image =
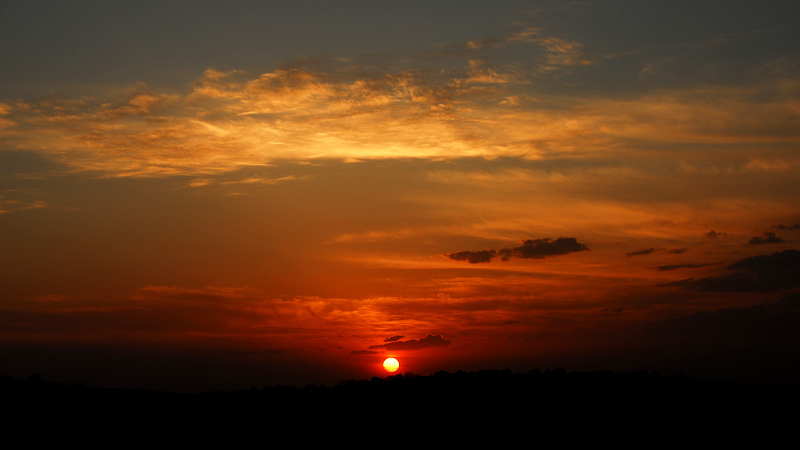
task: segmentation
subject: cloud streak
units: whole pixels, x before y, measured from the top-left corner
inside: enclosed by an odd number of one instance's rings
[[[686,264],[666,265],[656,267],[660,271],[668,271],[687,268],[692,269],[697,268],[701,268],[711,266],[716,264],[713,263],[707,263],[703,264]]]
[[[682,254],[687,252],[689,250],[686,248],[669,249],[663,248],[649,248],[641,250],[627,253],[626,254],[627,257],[642,256],[649,255],[654,253],[663,251],[669,254]]]

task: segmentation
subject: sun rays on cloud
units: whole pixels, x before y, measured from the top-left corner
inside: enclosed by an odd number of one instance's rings
[[[689,164],[701,164],[703,159],[687,154],[686,149],[714,154],[719,144],[744,146],[740,164],[754,171],[792,171],[799,164],[780,149],[800,142],[797,102],[800,83],[786,68],[796,64],[791,60],[772,61],[753,68],[753,81],[748,85],[693,85],[686,89],[657,89],[634,97],[576,96],[563,89],[557,94],[541,88],[541,83],[594,64],[579,42],[546,34],[542,29],[528,27],[504,36],[452,44],[408,58],[372,56],[350,59],[328,57],[297,60],[260,75],[236,71],[207,70],[181,94],[157,92],[142,84],[129,87],[125,93],[99,98],[52,97],[36,100],[4,100],[0,107],[0,138],[12,148],[41,152],[77,170],[96,171],[107,176],[148,176],[213,174],[284,159],[303,160],[330,158],[349,160],[404,158],[519,157],[529,159],[596,156],[641,157],[654,151]],[[502,52],[521,45],[526,53],[525,61],[496,62]]]

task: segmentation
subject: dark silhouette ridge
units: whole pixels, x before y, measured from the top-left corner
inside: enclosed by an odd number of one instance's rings
[[[24,421],[33,418],[39,423],[67,427],[91,426],[129,432],[128,427],[136,426],[139,433],[174,432],[188,426],[207,432],[236,429],[275,433],[308,433],[311,429],[332,432],[391,427],[409,434],[478,427],[474,430],[503,429],[506,434],[522,433],[534,426],[541,433],[574,433],[575,429],[614,429],[621,427],[655,431],[670,429],[673,435],[699,425],[710,427],[709,420],[752,427],[767,420],[776,427],[786,423],[786,431],[793,416],[781,413],[785,407],[794,408],[800,396],[796,387],[758,386],[696,380],[686,375],[664,376],[656,372],[567,372],[562,369],[513,373],[509,370],[489,370],[474,372],[437,372],[426,377],[409,373],[367,380],[345,380],[334,386],[308,385],[304,387],[272,386],[227,392],[188,394],[141,390],[96,388],[45,381],[35,374],[26,381],[0,375],[0,397],[8,411],[15,411],[17,419]]]

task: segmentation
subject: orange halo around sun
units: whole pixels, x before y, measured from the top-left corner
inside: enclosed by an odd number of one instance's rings
[[[383,363],[383,367],[386,371],[390,372],[394,372],[398,370],[399,366],[399,362],[394,358],[386,358]]]

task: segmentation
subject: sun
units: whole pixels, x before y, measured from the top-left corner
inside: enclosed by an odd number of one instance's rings
[[[397,359],[393,358],[388,358],[384,360],[383,364],[383,368],[387,371],[389,372],[393,372],[397,371],[399,367],[399,363]]]

